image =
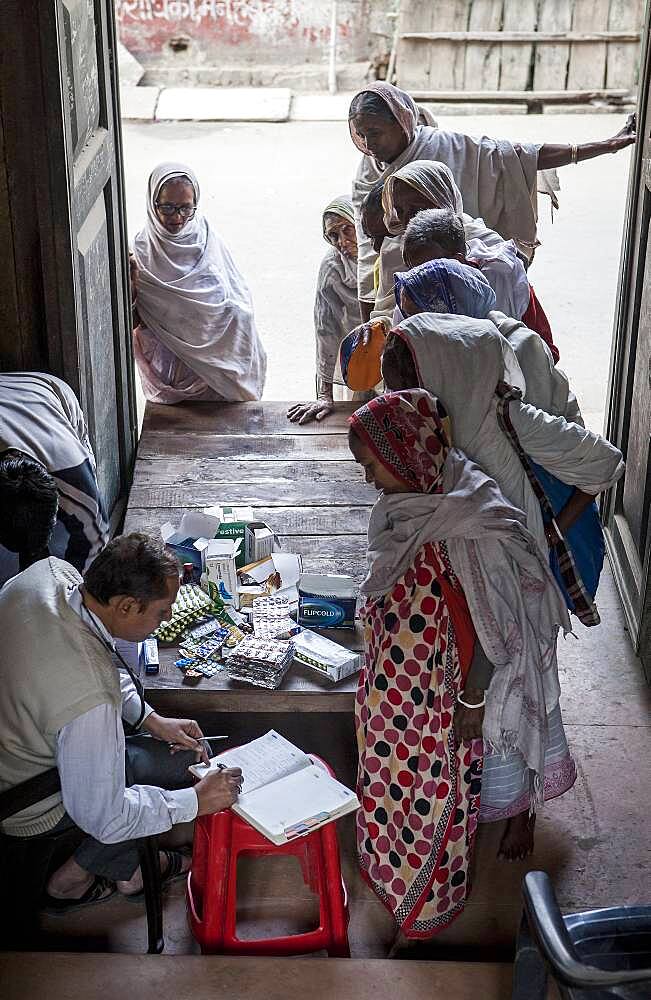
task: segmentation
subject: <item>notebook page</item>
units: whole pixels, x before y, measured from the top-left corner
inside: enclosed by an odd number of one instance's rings
[[[190,769],[199,779],[212,770],[221,769],[221,767],[241,767],[243,776],[242,794],[250,793],[261,787],[311,765],[310,758],[298,748],[272,729],[265,735],[238,748],[228,750],[211,760],[210,765],[193,765]]]
[[[240,796],[235,807],[237,812],[253,819],[261,827],[275,835],[281,835],[290,829],[322,814],[332,814],[347,806],[357,806],[358,802],[355,794],[333,778],[318,765],[311,765],[270,785]]]

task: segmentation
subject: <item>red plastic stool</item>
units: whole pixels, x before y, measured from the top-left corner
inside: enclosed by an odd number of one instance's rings
[[[346,892],[341,873],[337,836],[334,822],[284,845],[275,845],[229,809],[215,814],[200,817],[196,820],[191,871],[187,883],[188,918],[191,930],[203,953],[245,954],[263,956],[287,956],[325,949],[330,957],[350,957],[347,932],[348,916]],[[312,931],[276,938],[241,940],[236,936],[237,862],[240,854],[259,856],[290,855],[298,858],[305,882],[319,898],[319,927]],[[322,764],[332,774],[327,764],[311,754],[313,761]]]

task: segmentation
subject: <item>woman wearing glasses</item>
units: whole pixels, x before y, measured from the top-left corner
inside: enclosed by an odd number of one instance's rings
[[[169,404],[185,401],[242,401],[262,398],[266,371],[266,356],[255,326],[250,291],[224,243],[198,209],[200,190],[194,171],[181,163],[164,163],[155,168],[148,181],[146,224],[135,238],[132,265],[132,281],[135,286],[135,308],[134,351],[145,396],[153,402]]]
[[[341,195],[328,204],[322,215],[322,229],[324,238],[330,245],[321,263],[318,274],[314,310],[316,349],[316,401],[295,404],[287,411],[290,421],[301,423],[322,419],[331,413],[336,390],[339,399],[353,396],[344,384],[340,373],[336,373],[340,344],[344,337],[362,322],[357,292],[357,242],[351,197]]]

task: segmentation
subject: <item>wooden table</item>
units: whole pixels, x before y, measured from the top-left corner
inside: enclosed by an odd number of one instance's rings
[[[305,572],[349,574],[360,583],[365,573],[367,524],[376,491],[365,484],[362,470],[353,462],[347,443],[347,418],[354,408],[353,403],[338,403],[331,418],[301,426],[289,422],[285,416],[288,403],[199,404],[178,406],[147,405],[124,531],[144,530],[157,534],[165,521],[177,524],[184,512],[218,504],[252,505],[257,516],[278,533],[284,550],[301,554]],[[162,649],[160,675],[145,680],[148,700],[159,711],[177,710],[181,694],[187,712],[215,711],[260,712],[352,711],[356,677],[348,678],[335,685],[294,664],[278,691],[273,692],[229,681],[223,673],[202,681],[195,689],[182,684],[182,673],[174,666],[175,652]],[[360,630],[331,630],[326,634],[350,648],[362,649]]]

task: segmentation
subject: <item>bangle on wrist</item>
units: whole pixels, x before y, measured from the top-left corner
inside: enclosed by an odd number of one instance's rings
[[[486,703],[486,698],[485,693],[481,702],[475,704],[471,704],[467,702],[462,699],[462,695],[466,692],[462,689],[457,696],[457,703],[460,704],[469,709],[478,709],[484,707]]]
[[[576,165],[578,162],[578,145],[575,144],[570,146],[571,162]]]

